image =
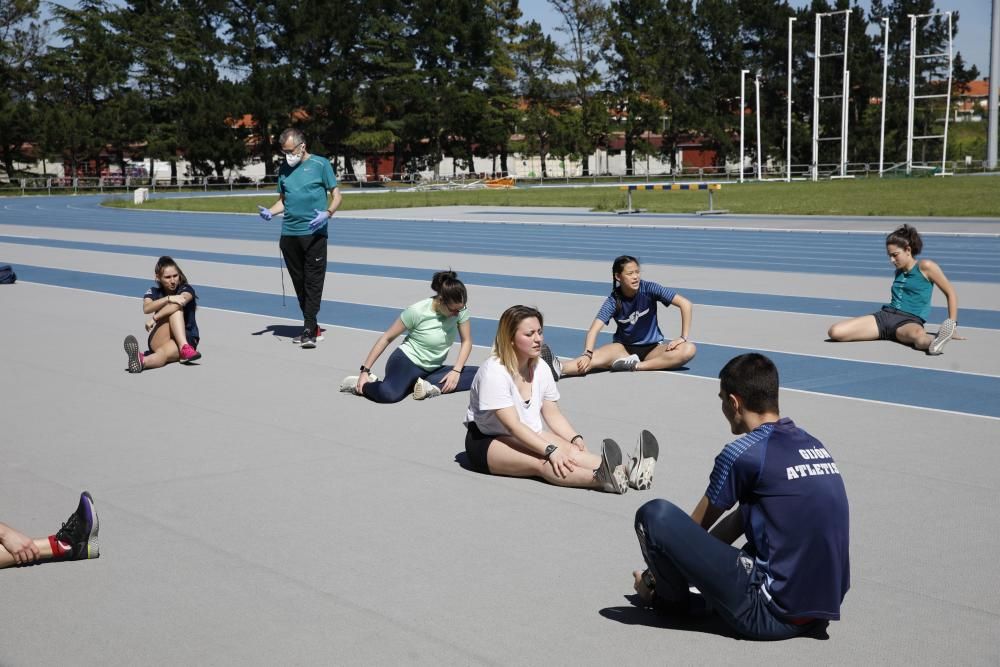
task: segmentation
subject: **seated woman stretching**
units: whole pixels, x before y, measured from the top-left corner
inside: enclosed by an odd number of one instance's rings
[[[186,364],[202,357],[196,349],[201,339],[196,321],[196,293],[175,261],[170,256],[161,256],[156,264],[154,274],[156,284],[147,290],[143,299],[143,313],[152,315],[145,325],[148,334],[147,353],[140,352],[137,340],[132,334],[124,339],[124,348],[128,358],[128,372],[135,373],[161,367],[172,362],[179,361]]]
[[[692,303],[674,290],[649,281],[641,280],[640,264],[634,256],[622,255],[615,259],[612,266],[612,291],[601,307],[586,336],[583,355],[567,363],[559,364],[555,359],[553,365],[560,376],[585,375],[592,370],[609,369],[614,371],[663,370],[678,368],[692,359],[696,353],[696,347],[689,339],[692,316]],[[657,302],[679,307],[681,315],[681,335],[667,342],[657,325]],[[597,336],[613,317],[617,327],[612,343],[595,349]]]
[[[413,399],[420,400],[456,391],[467,391],[471,385],[478,368],[465,366],[472,347],[466,288],[454,271],[439,271],[432,276],[431,288],[436,294],[406,308],[376,342],[360,368],[360,375],[345,376],[340,387],[340,391],[356,393],[378,403],[396,403],[412,392]],[[390,356],[386,364],[384,380],[371,374],[371,367],[390,343],[405,331],[407,335],[401,345]],[[455,339],[457,332],[461,343],[456,366],[442,366]]]
[[[932,355],[941,355],[945,345],[954,335],[957,327],[958,307],[957,293],[939,266],[930,259],[916,260],[922,249],[922,240],[916,229],[909,225],[902,225],[886,237],[886,250],[890,261],[896,270],[891,289],[891,302],[876,313],[837,322],[828,331],[829,339],[836,342],[883,340],[894,340]],[[931,311],[931,298],[934,286],[938,287],[947,299],[948,317],[940,326],[936,336],[925,333],[924,324]]]
[[[543,316],[534,308],[517,304],[507,309],[499,320],[492,356],[481,366],[472,385],[466,420],[467,432],[465,446],[470,466],[481,473],[519,477],[540,477],[551,484],[592,489],[621,494],[628,490],[631,474],[637,488],[649,488],[658,448],[651,434],[645,431],[635,457],[626,463],[615,440],[605,439],[601,456],[588,451],[585,441],[562,414],[558,406],[559,393],[549,367],[538,362],[543,342]]]

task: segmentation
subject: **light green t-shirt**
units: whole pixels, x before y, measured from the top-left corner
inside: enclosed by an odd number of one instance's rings
[[[337,186],[337,180],[330,162],[325,158],[310,154],[308,158],[294,167],[289,167],[286,162],[281,163],[278,172],[278,193],[284,197],[284,213],[281,233],[285,236],[302,236],[314,234],[309,228],[309,223],[315,216],[315,210],[322,210],[328,207],[328,192]],[[327,236],[327,227],[323,226],[316,234]]]
[[[425,370],[433,370],[443,365],[450,348],[455,341],[458,325],[469,320],[470,316],[467,308],[463,308],[457,316],[444,316],[435,311],[432,298],[427,298],[408,307],[400,314],[400,319],[406,328],[408,333],[400,348],[413,363]]]

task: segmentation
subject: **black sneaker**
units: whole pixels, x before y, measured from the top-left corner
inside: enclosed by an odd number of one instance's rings
[[[55,536],[58,541],[70,546],[70,554],[64,558],[67,560],[77,560],[99,558],[99,545],[98,541],[99,521],[90,492],[84,491],[81,495],[77,509],[62,526]]]
[[[304,330],[300,337],[300,344],[302,349],[311,349],[315,348],[317,343],[314,331]]]
[[[128,364],[127,369],[129,373],[141,373],[143,369],[143,356],[139,349],[139,345],[137,340],[133,335],[128,335],[124,340],[124,349],[128,358]]]
[[[558,382],[561,375],[561,363],[557,357],[556,358],[547,344],[542,343],[540,350],[540,356],[549,368],[555,381]]]
[[[305,329],[299,335],[291,339],[292,344],[300,345],[303,341],[309,334],[309,330]]]

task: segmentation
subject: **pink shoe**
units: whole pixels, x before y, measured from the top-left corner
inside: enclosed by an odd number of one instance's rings
[[[190,344],[186,344],[181,347],[179,354],[180,354],[180,362],[185,364],[200,359],[202,355],[194,348]]]

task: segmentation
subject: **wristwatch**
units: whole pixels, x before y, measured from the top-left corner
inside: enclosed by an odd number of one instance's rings
[[[370,375],[371,369],[362,364],[360,367],[360,372],[369,373]]]
[[[544,451],[543,457],[547,462],[553,453],[558,449],[556,445],[552,444],[548,444]]]

